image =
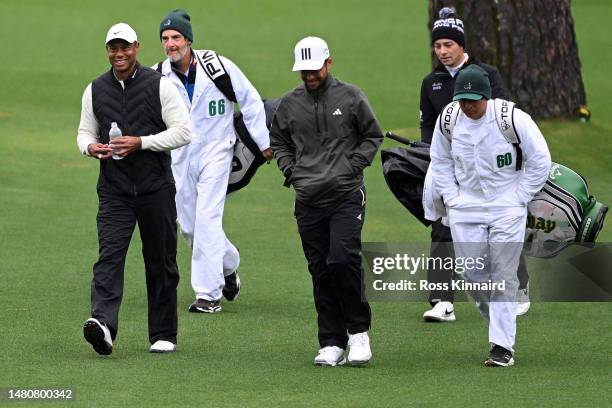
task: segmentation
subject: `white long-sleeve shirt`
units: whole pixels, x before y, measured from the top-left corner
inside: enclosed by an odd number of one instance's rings
[[[161,72],[166,77],[175,85],[190,113],[193,136],[192,144],[215,142],[222,140],[229,140],[234,141],[236,136],[234,131],[233,116],[234,109],[232,102],[227,99],[203,70],[198,62],[192,100],[190,101],[187,91],[179,78],[172,70],[169,58],[163,62]],[[270,147],[269,133],[266,126],[264,105],[258,92],[238,67],[230,60],[220,55],[219,57],[231,81],[246,126],[251,136],[261,151],[265,150]],[[194,50],[200,56],[203,50]],[[220,101],[222,100],[223,108],[219,109]]]
[[[189,127],[189,114],[175,86],[166,78],[161,77],[159,89],[162,119],[166,126],[166,130],[154,135],[129,135],[141,137],[141,150],[166,151],[174,149],[190,143],[192,137],[192,133]],[[83,92],[81,117],[77,137],[78,147],[82,154],[89,155],[87,148],[91,143],[99,143],[99,125],[93,111],[91,84],[89,84]]]
[[[523,165],[521,170],[516,170],[516,152],[514,146],[507,141],[499,129],[495,117],[494,102],[489,99],[485,115],[476,121],[471,119],[461,112],[453,129],[452,142],[440,132],[439,125],[434,131],[430,153],[434,188],[443,198],[447,208],[476,208],[525,206],[542,187],[547,179],[551,165],[550,154],[545,140],[535,123],[528,114],[518,109],[514,110],[514,122],[516,131],[521,141],[520,147],[523,153]]]

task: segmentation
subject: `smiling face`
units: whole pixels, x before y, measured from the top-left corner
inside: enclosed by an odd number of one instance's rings
[[[317,70],[306,70],[300,71],[300,75],[305,85],[309,90],[314,91],[320,88],[324,84],[326,80],[329,75],[330,67],[332,63],[331,58],[328,58],[324,63],[321,69]]]
[[[106,47],[109,61],[112,66],[116,76],[120,80],[125,80],[132,72],[136,63],[139,46],[138,41],[131,44],[122,39],[116,39],[107,43]]]
[[[433,45],[434,51],[437,57],[442,64],[446,66],[455,67],[459,65],[464,59],[464,48],[454,41],[450,39],[442,38],[435,41]]]
[[[182,62],[189,53],[191,42],[179,32],[175,30],[170,29],[162,31],[161,40],[165,55],[169,58],[172,63],[177,63]]]

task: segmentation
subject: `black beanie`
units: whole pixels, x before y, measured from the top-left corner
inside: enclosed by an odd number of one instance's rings
[[[431,34],[431,41],[432,45],[437,40],[443,38],[451,39],[463,47],[465,47],[465,41],[463,21],[455,16],[455,9],[448,7],[446,7],[440,10],[439,15],[440,19],[436,20],[434,23]]]
[[[162,33],[166,30],[171,29],[175,30],[179,32],[187,39],[193,43],[193,37],[189,14],[184,10],[179,9],[171,11],[167,16],[166,15],[160,24],[160,40]]]

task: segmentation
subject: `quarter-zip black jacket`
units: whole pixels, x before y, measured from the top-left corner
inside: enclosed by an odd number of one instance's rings
[[[443,108],[452,101],[456,76],[452,77],[443,65],[439,64],[422,82],[420,100],[420,118],[421,140],[427,143],[431,143],[436,120]],[[496,68],[490,65],[482,63],[470,56],[468,60],[461,69],[463,69],[471,64],[476,64],[483,68],[488,74],[492,90],[492,98],[496,98],[509,99],[504,86],[502,78]]]
[[[274,117],[270,134],[271,145],[280,169],[296,191],[296,199],[305,204],[316,207],[324,207],[332,204],[347,194],[356,191],[363,186],[363,169],[371,163],[384,137],[366,97],[359,88],[335,79],[330,75],[318,91],[309,91],[303,84],[284,95]]]
[[[112,122],[116,122],[124,135],[145,136],[159,133],[167,129],[162,117],[159,86],[161,75],[156,71],[137,64],[134,73],[124,81],[125,89],[115,77],[111,69],[92,82],[92,101],[93,111],[99,126],[101,143],[109,143],[108,133]],[[156,152],[149,150],[139,150],[119,160],[108,159],[100,162],[100,172],[97,189],[101,194],[105,192],[122,195],[135,196],[157,191],[162,188],[174,185],[169,152]]]

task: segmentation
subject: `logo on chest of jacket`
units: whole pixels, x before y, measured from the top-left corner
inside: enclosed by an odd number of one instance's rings
[[[340,109],[338,108],[337,107],[335,111],[333,111],[332,116],[337,116],[342,115],[342,113]]]
[[[440,90],[442,87],[442,82],[436,82],[432,84],[432,90]]]

